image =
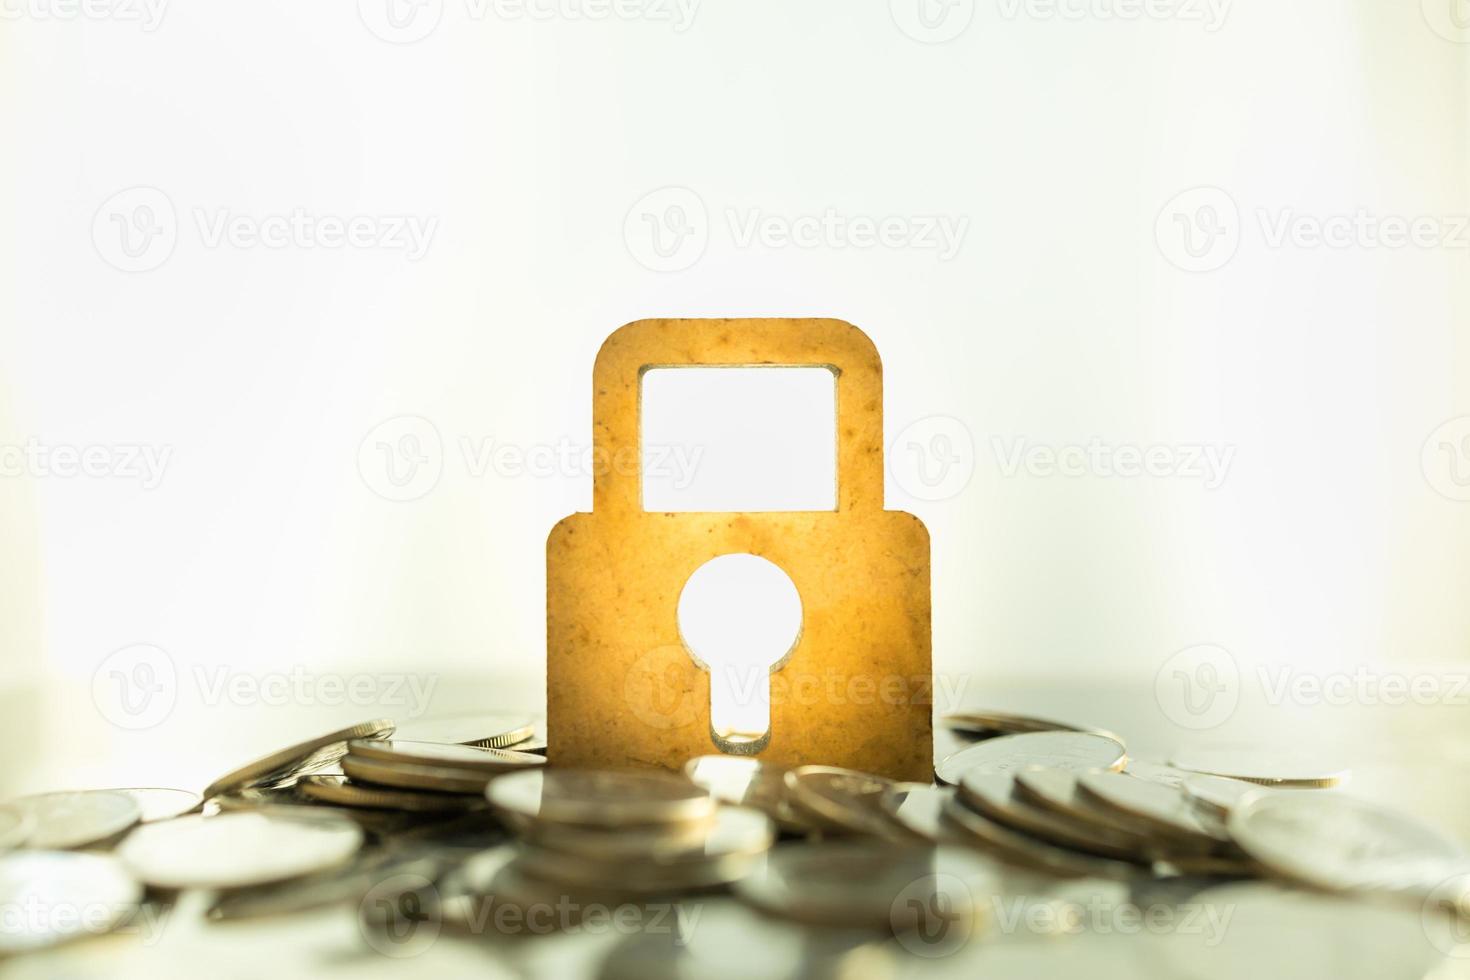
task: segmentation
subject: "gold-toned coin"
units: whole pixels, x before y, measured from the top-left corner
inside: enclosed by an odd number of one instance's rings
[[[1042,732],[1006,736],[985,741],[961,750],[942,761],[937,768],[939,780],[956,785],[966,772],[973,771],[984,774],[1013,772],[1034,766],[1038,767],[1086,771],[1096,769],[1121,770],[1127,761],[1126,751],[1122,743],[1111,737],[1088,733],[1060,732]]]
[[[945,728],[968,736],[985,739],[1007,735],[1058,731],[1099,734],[1116,738],[1112,732],[1091,726],[1081,726],[1049,719],[1008,712],[970,709],[966,711],[947,714],[940,719],[940,724]]]
[[[39,850],[65,850],[87,846],[116,837],[137,823],[141,815],[138,804],[129,796],[116,792],[94,791],[44,793],[20,798],[11,802],[11,806],[29,815],[29,822],[32,828],[24,845]]]
[[[472,770],[385,761],[348,755],[342,759],[342,767],[346,776],[354,782],[365,783],[394,788],[476,796],[483,794],[486,786],[494,777],[493,773]]]
[[[0,910],[6,910],[0,926],[0,955],[39,949],[71,939],[102,934],[118,926],[136,911],[143,898],[143,889],[114,858],[95,854],[40,850],[15,852],[0,857]]]
[[[1143,874],[1137,864],[1094,855],[1059,846],[1014,830],[975,811],[954,797],[944,803],[944,818],[964,836],[968,842],[1015,866],[1067,878],[1103,878],[1113,880],[1130,880]]]
[[[1223,818],[1245,798],[1261,791],[1261,785],[1228,777],[1197,774],[1192,774],[1182,784],[1183,792],[1198,805]]]
[[[1145,848],[1147,840],[1134,835],[1119,833],[1076,821],[1057,812],[1039,807],[1018,798],[1014,792],[1015,777],[1009,773],[984,773],[971,770],[963,778],[956,794],[960,801],[983,815],[1010,828],[1059,845],[1092,854],[1127,861],[1146,862],[1150,858]]]
[[[245,789],[260,787],[298,770],[309,771],[319,763],[334,761],[346,753],[346,744],[353,739],[385,737],[393,732],[393,722],[386,720],[374,720],[362,723],[309,740],[271,754],[239,768],[216,780],[205,789],[203,795],[206,800]]]
[[[365,836],[358,824],[336,812],[290,807],[267,807],[257,810],[226,813],[215,816],[191,815],[141,826],[122,842],[117,855],[136,879],[159,888],[233,888],[284,880],[320,871],[346,861],[359,850]]]
[[[348,758],[459,769],[495,774],[542,766],[547,762],[543,756],[511,749],[495,749],[451,743],[414,742],[393,738],[380,740],[357,740],[348,744]]]
[[[493,808],[514,816],[556,823],[617,828],[637,824],[662,824],[708,820],[717,806],[709,792],[678,776],[661,772],[607,771],[548,769],[512,773],[492,780],[485,792]]]
[[[944,806],[953,798],[953,789],[946,787],[926,786],[910,783],[899,783],[891,786],[884,792],[880,804],[889,817],[917,839],[936,844],[945,843],[964,843],[964,837],[959,831],[943,819]]]
[[[1292,747],[1272,745],[1204,745],[1177,749],[1169,761],[1178,768],[1198,773],[1228,777],[1269,786],[1316,788],[1337,786],[1349,777],[1351,770],[1339,761],[1314,755],[1310,752]]]
[[[1180,789],[1122,773],[1094,773],[1077,776],[1077,783],[1083,793],[1102,804],[1141,823],[1155,832],[1183,843],[1192,842],[1204,848],[1215,848],[1230,843],[1230,836],[1222,823],[1196,809]]]
[[[394,733],[396,738],[408,741],[471,745],[487,748],[506,748],[533,738],[536,732],[535,722],[529,716],[499,713],[477,713],[416,719],[402,722]]]
[[[920,921],[918,917],[941,909],[949,926],[965,930],[982,928],[991,909],[990,897],[999,890],[996,865],[965,848],[916,844],[875,848],[870,841],[792,842],[772,849],[763,867],[735,884],[736,893],[743,901],[770,914],[813,925],[865,928],[902,933],[936,923]]]
[[[1332,891],[1400,894],[1420,902],[1446,880],[1470,868],[1470,859],[1462,847],[1433,828],[1397,811],[1337,793],[1263,791],[1248,797],[1231,810],[1227,825],[1233,839],[1247,854],[1283,878]]]
[[[899,840],[904,836],[881,807],[882,795],[895,784],[891,780],[856,771],[826,766],[802,766],[787,772],[784,777],[785,787],[793,808],[828,832],[864,834],[890,840]]]
[[[298,791],[307,798],[335,805],[361,808],[423,813],[465,812],[484,808],[488,806],[481,796],[387,788],[353,783],[343,776],[311,775],[302,778],[297,785]]]

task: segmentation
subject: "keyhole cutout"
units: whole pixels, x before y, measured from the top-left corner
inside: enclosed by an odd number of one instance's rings
[[[764,558],[744,553],[716,556],[697,569],[683,587],[677,607],[678,628],[692,659],[710,675],[711,738],[721,753],[750,756],[763,750],[771,740],[770,707],[770,674],[782,666],[799,641],[802,623],[802,602],[793,581],[780,567]]]

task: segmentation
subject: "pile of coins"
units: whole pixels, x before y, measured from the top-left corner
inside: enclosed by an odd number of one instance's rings
[[[361,900],[391,877],[448,925],[483,923],[486,902],[586,909],[726,894],[763,918],[900,941],[931,929],[926,910],[938,909],[967,936],[984,933],[996,897],[1043,882],[1204,883],[1265,879],[1337,893],[1424,902],[1434,895],[1454,917],[1470,906],[1463,891],[1445,896],[1443,883],[1470,869],[1464,849],[1413,818],[1331,790],[1348,776],[1340,765],[1220,747],[1155,762],[1131,759],[1120,736],[1106,731],[1006,713],[971,712],[945,720],[968,744],[938,762],[934,783],[905,783],[825,765],[784,769],[746,756],[694,758],[681,773],[559,770],[546,767],[545,742],[531,719],[494,714],[406,723],[370,721],[285,749],[229,772],[199,794],[163,788],[33,795],[0,809],[0,907],[41,895],[121,910],[175,901],[182,892],[207,892],[210,918],[241,918]],[[117,921],[71,928],[56,922],[0,921],[0,954],[34,949],[122,924]],[[647,969],[649,948],[625,961]]]

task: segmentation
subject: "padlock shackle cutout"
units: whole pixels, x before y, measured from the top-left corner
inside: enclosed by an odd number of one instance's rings
[[[601,347],[594,365],[593,426],[594,459],[627,461],[627,465],[599,467],[594,474],[594,512],[642,511],[641,391],[643,374],[652,369],[691,367],[823,367],[834,372],[836,389],[837,490],[835,511],[882,510],[884,503],[882,368],[876,347],[860,329],[839,319],[644,319],[617,329]]]

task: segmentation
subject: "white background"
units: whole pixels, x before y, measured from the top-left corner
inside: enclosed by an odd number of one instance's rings
[[[564,465],[536,476],[508,464],[474,472],[475,450],[587,445],[592,359],[606,334],[641,316],[834,315],[863,327],[883,353],[891,469],[888,506],[919,513],[932,531],[936,667],[949,671],[1151,678],[1176,650],[1218,643],[1244,664],[1463,661],[1470,638],[1470,509],[1452,466],[1470,466],[1460,429],[1435,430],[1470,411],[1470,247],[1391,247],[1271,243],[1280,215],[1444,219],[1470,212],[1470,50],[1440,0],[1238,0],[1216,24],[1204,4],[1152,4],[1150,16],[1120,20],[1105,3],[1029,4],[932,0],[930,30],[905,0],[704,0],[686,24],[654,4],[632,19],[430,0],[391,28],[383,1],[225,4],[175,0],[148,26],[125,4],[78,16],[58,0],[3,0],[3,319],[0,325],[0,444],[168,450],[162,482],[25,470],[0,479],[0,634],[8,677],[86,686],[108,653],[135,643],[157,644],[179,668],[397,670],[543,676],[545,533],[563,514],[590,507],[590,477]],[[1097,438],[1104,447],[1212,447],[1232,454],[1218,487],[1194,475],[1066,475],[1004,465],[1017,446],[1061,449]],[[297,211],[316,218],[433,223],[426,250],[212,240],[219,219],[253,223]],[[889,244],[841,237],[785,246],[779,230],[830,211],[847,224],[901,219]],[[127,259],[116,221],[131,221],[152,206],[155,250]],[[422,460],[411,481],[391,483],[378,443]],[[920,232],[931,217],[965,230],[951,255]],[[1178,235],[1225,232],[1194,259]],[[776,231],[743,237],[752,215]]]

